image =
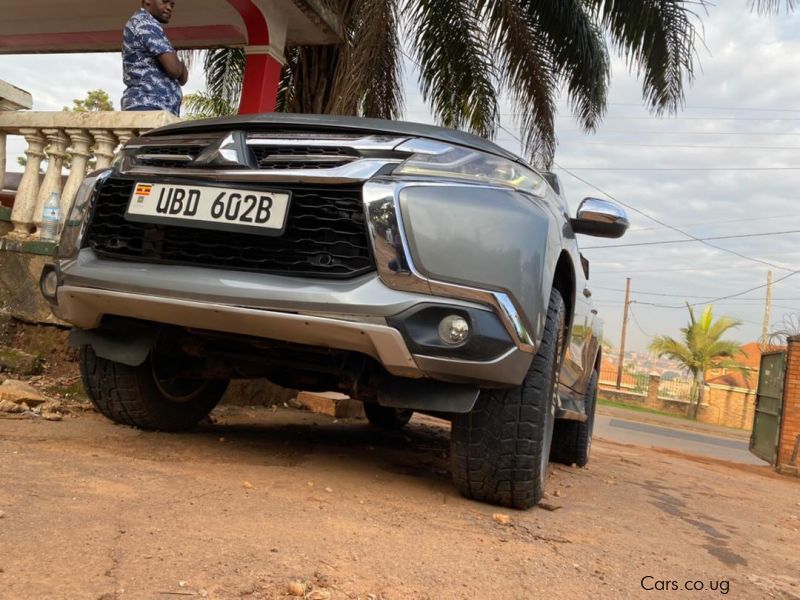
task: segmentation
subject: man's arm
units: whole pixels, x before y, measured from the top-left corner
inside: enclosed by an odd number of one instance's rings
[[[177,53],[173,52],[166,52],[159,55],[157,58],[162,68],[170,78],[177,80],[182,86],[186,84],[188,80],[188,70],[183,61],[178,58]]]

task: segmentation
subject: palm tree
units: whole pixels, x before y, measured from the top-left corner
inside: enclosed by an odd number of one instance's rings
[[[683,339],[677,340],[668,336],[656,336],[648,348],[660,357],[670,358],[678,362],[693,375],[694,381],[690,411],[691,418],[696,419],[699,406],[703,403],[705,390],[705,372],[714,367],[740,367],[732,358],[741,352],[738,342],[721,339],[724,333],[741,325],[741,321],[725,315],[714,321],[712,306],[707,306],[698,321],[691,306],[687,304],[689,310],[690,320],[688,326],[681,329]]]
[[[403,113],[402,67],[404,56],[419,65],[421,91],[439,125],[462,129],[493,139],[500,126],[499,96],[511,98],[525,149],[536,163],[548,167],[555,149],[556,99],[563,88],[579,125],[588,132],[594,130],[605,113],[610,74],[609,42],[641,77],[645,105],[655,114],[675,113],[682,104],[685,85],[693,79],[696,33],[693,7],[703,7],[705,0],[444,0],[324,0],[343,25],[340,45],[295,47],[288,49],[277,109],[290,112],[347,114],[394,119]],[[205,54],[208,106],[226,107],[229,112],[238,104],[245,61],[242,49],[217,49]],[[401,37],[408,42],[409,54],[401,46]]]

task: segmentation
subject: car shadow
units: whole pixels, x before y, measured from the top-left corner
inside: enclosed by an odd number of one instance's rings
[[[404,429],[397,431],[386,431],[375,428],[363,420],[349,419],[337,420],[327,416],[296,410],[245,409],[234,413],[226,411],[215,415],[216,423],[202,424],[192,434],[180,434],[181,439],[193,438],[204,447],[203,454],[205,460],[240,462],[263,465],[284,466],[298,465],[308,460],[333,456],[345,468],[348,460],[362,468],[449,483],[449,422],[416,415]]]

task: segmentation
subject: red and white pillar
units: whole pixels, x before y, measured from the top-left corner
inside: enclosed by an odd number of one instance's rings
[[[287,16],[276,12],[270,6],[270,2],[263,0],[226,0],[240,14],[246,27],[248,38],[248,44],[246,48],[246,65],[239,114],[251,114],[274,111],[276,103],[281,71],[284,63],[284,51],[288,21]]]

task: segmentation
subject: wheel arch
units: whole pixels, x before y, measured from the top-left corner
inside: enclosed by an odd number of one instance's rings
[[[568,252],[565,249],[559,256],[554,273],[552,286],[559,291],[565,304],[566,310],[566,316],[565,325],[567,334],[571,331],[573,323],[576,300],[576,277],[574,264]]]

